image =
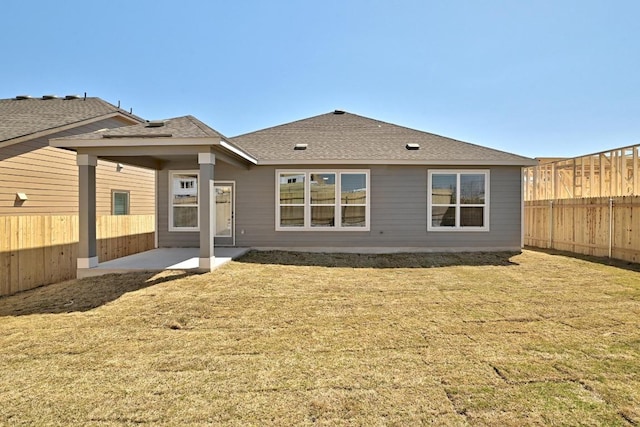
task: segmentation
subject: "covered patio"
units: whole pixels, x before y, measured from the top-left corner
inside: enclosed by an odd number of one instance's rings
[[[200,271],[199,260],[199,248],[159,248],[152,250],[100,263],[96,267],[88,269],[78,269],[78,278],[90,277],[112,273],[125,273],[147,271],[182,270],[195,270]],[[233,260],[242,256],[248,252],[251,248],[216,247],[214,253],[214,264],[210,270],[213,270]]]
[[[216,202],[214,178],[217,160],[237,168],[246,169],[258,162],[251,156],[228,142],[224,136],[191,115],[160,121],[155,121],[119,128],[96,131],[92,133],[49,140],[51,146],[75,150],[77,154],[79,189],[79,244],[77,264],[77,278],[112,272],[143,270],[184,269],[196,269],[200,271],[212,271],[223,263],[246,252],[247,248],[215,248],[216,230]],[[166,183],[159,178],[159,172],[177,168],[195,169],[198,177],[197,182],[189,183],[190,197],[176,199],[176,204],[188,202],[195,207],[189,210],[182,208],[180,212],[189,214],[179,218],[188,225],[179,225],[195,237],[189,244],[165,245],[172,246],[101,263],[97,256],[96,231],[96,167],[99,158],[122,164],[149,168],[156,171],[156,236],[159,231],[158,216],[166,217],[167,209],[171,218],[172,204],[159,197],[165,197],[161,190]],[[169,230],[176,225],[169,224]]]

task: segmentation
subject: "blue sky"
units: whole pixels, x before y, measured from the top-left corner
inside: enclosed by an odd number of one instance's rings
[[[2,0],[0,98],[9,98],[19,94],[84,94],[100,97],[150,120],[192,114],[229,137],[338,109],[527,156],[574,156],[640,143],[640,1],[543,0],[535,1],[505,0],[383,0],[299,0],[177,1],[155,0],[65,1]]]

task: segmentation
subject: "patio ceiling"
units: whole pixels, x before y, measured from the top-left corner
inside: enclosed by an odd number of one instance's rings
[[[138,146],[131,144],[130,145],[117,147],[92,147],[74,148],[80,154],[87,154],[94,155],[100,159],[158,170],[162,169],[166,163],[179,161],[192,162],[197,158],[198,153],[209,151],[215,154],[216,159],[236,166],[246,168],[255,163],[250,160],[224,148],[223,146],[214,144],[203,146],[180,145],[176,146]]]

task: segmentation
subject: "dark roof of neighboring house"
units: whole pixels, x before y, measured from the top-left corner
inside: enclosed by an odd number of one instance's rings
[[[39,98],[17,99],[0,99],[0,142],[7,141],[45,131],[54,131],[58,128],[114,115],[118,113],[137,121],[143,120],[99,98],[94,97],[78,98],[68,99],[61,98],[47,99]]]
[[[87,140],[129,138],[212,138],[223,140],[228,140],[223,135],[191,115],[162,120],[154,121],[149,121],[138,124],[116,128],[102,130],[91,133],[76,135],[63,138],[65,140],[71,140],[78,139]]]
[[[537,164],[533,159],[429,133],[408,128],[340,111],[325,114],[245,134],[232,138],[232,142],[259,160],[259,164],[298,163],[302,164],[339,162],[344,163],[351,162],[438,164],[495,164],[528,165]],[[419,144],[419,149],[407,149],[407,144]],[[306,149],[295,149],[296,144],[307,144]]]

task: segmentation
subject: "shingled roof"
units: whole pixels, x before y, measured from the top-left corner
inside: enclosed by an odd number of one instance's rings
[[[528,165],[535,164],[535,160],[513,154],[449,138],[380,121],[341,111],[337,111],[261,130],[231,138],[232,142],[258,159],[259,164],[275,164],[362,163],[463,165]],[[304,149],[295,149],[297,144],[307,144]],[[413,149],[407,149],[409,143]]]
[[[64,140],[94,140],[106,138],[196,138],[214,138],[218,140],[228,140],[222,134],[210,127],[193,116],[189,115],[168,119],[148,122],[117,128],[103,130],[91,133],[76,135],[64,138]]]
[[[55,131],[59,128],[92,120],[109,117],[120,114],[137,121],[141,119],[99,98],[93,97],[68,97],[71,99],[59,98],[48,99],[38,98],[16,99],[0,99],[0,143],[45,131]]]
[[[102,129],[94,132],[51,139],[49,144],[55,147],[60,147],[76,149],[81,148],[115,148],[150,147],[147,156],[154,156],[152,147],[164,146],[187,147],[202,146],[217,147],[218,152],[249,163],[257,164],[257,160],[252,157],[232,143],[223,135],[191,115],[167,119],[152,121],[111,129]]]

